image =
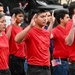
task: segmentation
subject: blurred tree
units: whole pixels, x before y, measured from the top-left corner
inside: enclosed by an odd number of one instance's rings
[[[72,0],[66,0],[67,4],[68,6],[71,1],[72,3]]]

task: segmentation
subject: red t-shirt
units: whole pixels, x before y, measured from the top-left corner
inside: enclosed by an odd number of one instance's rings
[[[25,57],[24,46],[24,42],[20,43],[21,44],[16,43],[14,39],[15,39],[16,34],[20,32],[21,30],[22,32],[22,28],[18,26],[12,25],[11,36],[9,42],[9,49],[10,55],[13,55],[18,57],[23,58]],[[8,26],[7,28],[7,32],[8,30],[10,26]]]
[[[9,47],[8,38],[4,32],[3,32],[1,37],[0,35],[0,70],[4,70],[8,69],[8,63],[9,51]]]
[[[46,66],[50,66],[50,54],[49,50],[50,44],[50,32],[46,31],[48,30],[43,29],[41,30],[35,27],[33,27],[29,32],[25,38],[25,42],[27,47],[27,56],[28,64],[33,65]]]
[[[65,33],[65,28],[62,28],[62,27],[58,25],[58,26],[52,29],[53,39],[54,47],[53,54],[54,58],[63,58],[61,59],[65,58],[68,58],[68,50],[67,46],[65,42],[66,32]]]
[[[70,60],[74,60],[75,62],[75,39],[74,37],[74,41],[72,45],[70,46],[68,46],[69,52],[69,58]],[[68,36],[68,32],[69,33],[72,26],[72,20],[71,20],[67,23],[66,28],[66,33]]]

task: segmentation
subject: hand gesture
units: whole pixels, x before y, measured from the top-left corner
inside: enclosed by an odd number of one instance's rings
[[[54,10],[53,9],[52,16],[50,22],[52,24],[54,24],[55,20],[54,14]]]
[[[14,24],[16,21],[15,14],[13,14],[11,18],[11,24]]]
[[[35,21],[36,13],[31,20],[30,24],[32,28],[33,27],[35,26]]]

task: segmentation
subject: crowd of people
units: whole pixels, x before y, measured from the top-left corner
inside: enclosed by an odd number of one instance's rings
[[[25,14],[24,10],[22,8],[18,7],[13,8],[10,15],[11,15],[11,22],[7,27],[6,24],[6,20],[4,12],[3,4],[1,2],[0,5],[0,75],[75,75],[75,52],[74,48],[75,40],[75,1],[72,1],[68,7],[68,10],[63,9],[57,10],[59,11],[54,11],[50,12],[49,10],[41,9],[33,9],[29,11],[30,12]],[[55,25],[55,21],[56,22],[56,26],[52,26]]]

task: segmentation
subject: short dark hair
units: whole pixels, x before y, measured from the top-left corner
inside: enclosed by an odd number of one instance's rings
[[[38,14],[46,12],[45,9],[31,9],[29,12],[28,17],[29,23],[34,15],[35,14],[40,15]]]
[[[69,11],[69,16],[70,14],[71,18],[74,13],[75,5],[75,1],[73,1],[73,3],[72,1],[68,7]]]
[[[54,15],[56,19],[56,20],[58,23],[59,25],[60,23],[60,18],[64,19],[65,15],[65,14],[69,14],[70,13],[66,10],[62,10],[64,9],[56,11]]]
[[[24,13],[23,9],[19,8],[20,7],[16,7],[14,8],[13,8],[11,12],[11,17],[14,13],[15,15],[15,16],[21,13],[24,15]]]
[[[4,7],[3,6],[3,5],[0,1],[0,6]]]

